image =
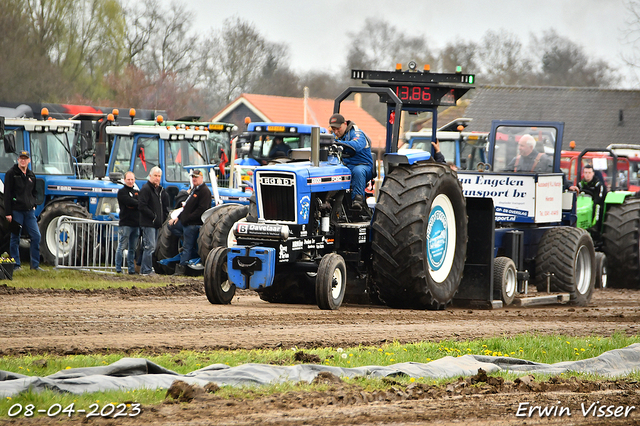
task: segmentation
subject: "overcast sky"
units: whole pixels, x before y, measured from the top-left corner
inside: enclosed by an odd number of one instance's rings
[[[200,33],[208,32],[211,28],[220,29],[225,18],[236,16],[253,23],[262,36],[271,41],[288,44],[292,68],[297,71],[315,70],[336,72],[344,65],[348,49],[348,33],[360,31],[367,17],[383,19],[398,29],[413,35],[425,35],[431,49],[441,49],[447,42],[479,40],[487,31],[504,29],[518,35],[524,44],[528,43],[530,33],[543,31],[552,28],[559,34],[584,47],[586,53],[593,59],[602,59],[619,68],[623,67],[621,54],[630,52],[630,45],[625,42],[628,14],[625,8],[625,0],[369,0],[332,0],[316,1],[294,0],[174,0],[185,4],[196,13],[194,28]],[[172,0],[161,0],[168,3]]]

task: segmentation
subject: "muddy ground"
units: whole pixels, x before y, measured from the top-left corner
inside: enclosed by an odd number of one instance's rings
[[[79,292],[75,291],[19,289],[0,285],[0,356],[31,353],[84,354],[114,351],[156,353],[186,349],[199,350],[215,349],[340,346],[373,345],[391,341],[408,342],[448,339],[462,340],[523,333],[608,336],[615,332],[637,335],[640,316],[640,291],[608,289],[596,291],[588,307],[555,306],[483,310],[455,307],[442,311],[395,310],[380,306],[345,305],[335,312],[320,311],[317,307],[267,304],[250,291],[239,291],[230,306],[210,305],[205,296],[200,278],[153,277],[168,283],[165,287],[146,289],[121,289]],[[424,423],[499,425],[534,424],[640,424],[640,384],[628,380],[592,382],[553,380],[545,383],[526,377],[523,382],[487,383],[483,381],[473,386],[469,378],[444,387],[392,385],[389,391],[371,394],[337,381],[327,393],[294,393],[268,398],[224,401],[212,393],[198,391],[191,402],[177,402],[170,398],[161,406],[147,407],[138,417],[123,419],[90,419],[93,424],[160,424],[234,424],[243,425],[266,424],[301,425],[376,424],[411,425]],[[520,407],[567,407],[562,416],[516,416]],[[581,403],[587,408],[593,404],[612,406],[611,417],[583,416]],[[23,419],[8,421],[12,424],[59,424],[61,418],[48,420],[41,418],[35,423]],[[627,416],[614,416],[619,405],[629,410]],[[64,423],[81,423],[87,419],[73,418]]]

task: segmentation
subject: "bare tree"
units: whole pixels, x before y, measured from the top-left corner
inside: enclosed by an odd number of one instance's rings
[[[441,52],[439,56],[440,69],[444,72],[454,72],[459,65],[465,73],[477,73],[480,69],[477,56],[478,45],[472,42],[459,41],[452,44],[447,44]]]
[[[2,6],[2,13],[0,13],[0,26],[2,33],[0,44],[0,100],[19,102],[37,102],[45,100],[58,100],[69,89],[69,85],[62,79],[60,70],[56,65],[52,64],[45,49],[37,43],[40,35],[34,31],[26,0],[4,0]]]
[[[350,37],[349,45],[353,47],[349,49],[347,61],[349,69],[380,69],[387,70],[394,69],[396,63],[406,64],[413,59],[419,64],[430,64],[435,60],[424,38],[416,37],[409,37],[399,31],[387,22],[376,18],[367,18],[362,29],[356,33],[349,33]]]
[[[537,51],[540,65],[540,71],[537,77],[537,84],[549,86],[607,87],[619,82],[619,76],[615,75],[615,70],[602,60],[591,60],[584,52],[583,48],[570,40],[559,36],[555,30],[551,29],[543,32],[541,37],[531,36],[530,46],[534,46],[531,51]]]
[[[139,63],[142,61],[141,56],[151,39],[160,18],[160,7],[157,0],[144,0],[141,2],[133,0],[123,7],[126,25],[125,38],[125,42],[126,56],[124,60],[127,65]]]
[[[483,82],[488,83],[508,85],[514,85],[527,80],[532,73],[532,64],[530,59],[524,54],[522,43],[516,35],[502,30],[498,32],[489,30],[485,34],[480,43],[478,51],[478,63],[480,67],[479,73]]]
[[[205,44],[217,47],[210,51],[205,72],[206,81],[209,88],[209,99],[215,104],[221,107],[242,93],[256,89],[255,85],[272,71],[277,70],[286,55],[285,49],[280,45],[269,42],[260,35],[253,25],[236,17],[227,19],[223,24],[224,30],[217,31]]]

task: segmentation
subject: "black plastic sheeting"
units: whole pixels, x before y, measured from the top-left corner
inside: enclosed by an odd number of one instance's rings
[[[262,385],[294,381],[310,382],[321,372],[329,372],[340,377],[370,377],[407,376],[417,378],[446,378],[475,375],[480,367],[488,373],[507,371],[525,374],[557,374],[569,372],[591,373],[609,377],[618,377],[640,370],[640,342],[621,349],[612,350],[590,359],[549,364],[538,363],[514,358],[473,355],[466,355],[459,357],[446,357],[427,363],[400,363],[388,366],[370,366],[354,368],[346,368],[309,364],[289,366],[278,366],[259,364],[247,364],[235,367],[220,364],[216,364],[182,375],[169,370],[142,358],[124,358],[110,365],[64,370],[45,377],[27,376],[0,370],[0,397],[13,396],[30,389],[37,392],[47,389],[75,394],[113,390],[123,390],[169,388],[173,381],[179,379],[188,383],[203,386],[211,382],[221,386],[227,385],[234,386]]]

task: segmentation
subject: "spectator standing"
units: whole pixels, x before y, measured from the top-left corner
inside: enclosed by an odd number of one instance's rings
[[[180,256],[180,262],[176,267],[174,275],[184,275],[188,261],[197,257],[197,240],[200,228],[203,223],[200,216],[211,207],[212,196],[208,187],[204,182],[203,172],[197,169],[193,169],[190,174],[192,181],[192,185],[189,191],[189,195],[179,216],[169,220],[171,231],[174,235],[183,236],[183,249]]]
[[[30,262],[32,270],[44,271],[39,265],[40,259],[40,253],[39,248],[41,237],[35,214],[37,192],[36,187],[36,175],[28,168],[30,161],[29,151],[20,151],[17,163],[5,173],[4,192],[5,215],[8,222],[14,221],[26,229],[30,238]],[[21,232],[12,232],[10,239],[10,254],[16,263],[13,271],[21,269],[19,246]]]
[[[127,266],[129,274],[135,274],[135,255],[136,247],[139,236],[139,232],[140,214],[138,208],[138,202],[139,192],[135,187],[135,174],[131,171],[126,171],[124,179],[124,186],[118,191],[117,198],[119,206],[119,218],[118,245],[115,258],[116,266],[116,273],[122,273],[123,253],[125,247],[128,247]]]
[[[168,214],[169,208],[169,197],[160,184],[162,174],[162,170],[156,166],[150,170],[148,181],[144,184],[139,193],[138,205],[140,220],[139,224],[142,230],[143,246],[143,251],[140,272],[141,275],[150,275],[154,274],[152,267],[152,256],[155,250],[158,231],[162,226]]]

